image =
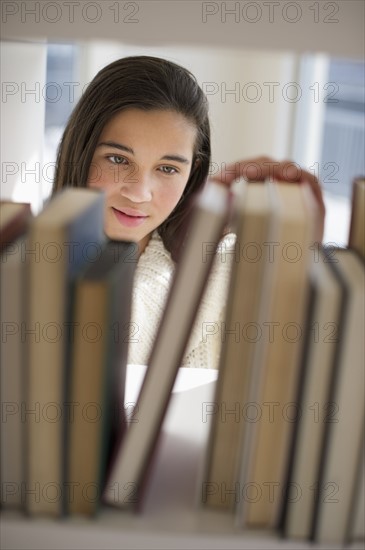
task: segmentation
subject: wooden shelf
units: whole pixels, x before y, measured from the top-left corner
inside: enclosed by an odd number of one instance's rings
[[[163,427],[155,460],[140,514],[112,508],[103,508],[96,519],[77,517],[64,519],[42,518],[30,519],[16,512],[6,511],[1,514],[1,548],[5,550],[36,549],[109,549],[125,548],[142,549],[189,549],[206,548],[210,550],[219,549],[281,550],[342,548],[336,545],[320,546],[304,541],[282,540],[277,533],[270,531],[248,531],[234,525],[233,514],[201,508],[198,487],[210,423],[202,421],[202,405],[213,400],[216,371],[207,371],[196,369],[180,369],[174,392]],[[127,379],[126,403],[135,403],[144,371],[144,367],[130,366]],[[361,542],[348,548],[361,549],[365,546]]]
[[[336,545],[313,545],[307,542],[280,539],[276,533],[257,531],[242,531],[224,528],[221,521],[214,521],[213,514],[209,515],[195,514],[195,526],[187,525],[186,518],[176,518],[176,523],[172,524],[169,517],[132,517],[125,513],[108,511],[96,520],[78,519],[63,520],[39,519],[32,520],[9,512],[1,515],[1,549],[6,550],[26,550],[106,549],[110,550],[123,548],[130,549],[207,549],[211,550],[232,549],[267,550],[331,549],[336,550],[343,547]],[[364,549],[364,544],[360,542],[349,546],[352,550]]]

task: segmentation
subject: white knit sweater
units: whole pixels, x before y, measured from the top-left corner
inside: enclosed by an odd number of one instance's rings
[[[132,328],[129,345],[128,364],[147,364],[159,323],[162,317],[166,300],[176,265],[172,259],[170,253],[166,250],[160,237],[156,230],[139,259],[136,269],[133,290],[132,313]],[[197,316],[181,366],[199,368],[218,368],[219,357],[221,346],[221,329],[224,317],[226,298],[233,255],[229,251],[234,247],[235,237],[232,233],[223,238],[217,252]]]

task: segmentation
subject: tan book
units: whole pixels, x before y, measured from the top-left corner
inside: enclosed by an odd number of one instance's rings
[[[247,428],[243,444],[242,472],[240,480],[241,490],[249,486],[249,494],[239,500],[238,515],[246,526],[257,527],[262,526],[273,527],[278,525],[283,499],[283,491],[293,431],[293,421],[297,413],[295,403],[300,370],[301,352],[308,294],[308,271],[312,256],[311,246],[317,236],[318,226],[318,209],[309,187],[287,183],[277,183],[274,188],[278,204],[275,239],[271,240],[273,259],[267,271],[262,290],[265,297],[265,305],[260,318],[264,336],[261,340],[256,354],[248,400],[255,405],[258,419]]]
[[[352,202],[352,206],[348,247],[357,251],[364,260],[365,258],[365,177],[360,177],[355,179],[353,183]]]
[[[365,272],[363,260],[354,251],[347,249],[336,249],[334,266],[346,284],[347,297],[345,306],[343,328],[339,336],[340,342],[339,357],[330,401],[334,404],[331,413],[331,422],[327,423],[324,445],[318,483],[313,532],[314,540],[323,543],[345,544],[350,539],[358,477],[358,470],[363,451],[364,437],[363,431],[365,406],[364,387],[365,383],[364,372],[365,297]]]
[[[297,422],[291,472],[287,484],[293,487],[293,491],[288,491],[288,498],[284,529],[284,534],[289,538],[309,539],[311,535],[320,464],[326,425],[337,417],[331,397],[330,392],[338,358],[340,335],[343,329],[343,316],[345,300],[345,288],[341,278],[333,268],[333,262],[337,259],[319,248],[318,255],[313,263],[310,279],[313,296],[313,303],[308,321],[305,355],[305,361],[299,403],[300,416]]]
[[[349,538],[350,542],[355,542],[365,539],[365,449],[363,441],[359,465],[356,475],[355,487],[355,496],[353,504],[354,505],[350,527]]]
[[[234,198],[235,218],[233,229],[237,236],[234,252],[236,257],[233,263],[224,329],[222,331],[222,347],[214,405],[217,411],[212,418],[209,444],[207,450],[207,460],[202,497],[203,504],[224,509],[234,509],[239,493],[233,489],[239,477],[242,441],[247,422],[245,413],[250,414],[245,405],[248,399],[249,384],[255,351],[260,342],[262,335],[259,318],[262,293],[263,277],[269,266],[269,248],[267,244],[273,234],[273,226],[275,214],[271,185],[267,183],[255,183],[251,182],[237,192]]]
[[[104,214],[104,196],[100,192],[82,188],[68,188],[55,196],[32,222],[29,231],[29,246],[27,254],[28,268],[28,307],[26,340],[28,351],[28,359],[26,385],[26,418],[27,450],[26,505],[28,513],[62,515],[66,488],[63,483],[63,444],[65,419],[69,413],[65,403],[66,359],[73,329],[69,323],[69,283],[82,267],[95,260],[95,255],[104,240],[103,222]]]

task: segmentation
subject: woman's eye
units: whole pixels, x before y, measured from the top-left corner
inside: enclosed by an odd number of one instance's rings
[[[176,168],[169,166],[162,166],[161,169],[162,172],[166,174],[173,174],[178,173],[178,170]]]
[[[113,163],[116,164],[127,164],[127,159],[121,156],[115,155],[110,155],[106,157]]]

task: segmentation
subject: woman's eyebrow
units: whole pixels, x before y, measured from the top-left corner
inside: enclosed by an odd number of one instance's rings
[[[128,152],[134,155],[134,150],[131,148],[122,144],[116,142],[110,141],[106,141],[108,142],[102,142],[97,145],[97,147],[101,147],[102,146],[116,148],[126,152]]]
[[[165,155],[159,160],[168,160],[186,164],[189,164],[189,160],[186,158],[182,156],[178,155]]]
[[[135,154],[133,149],[129,147],[119,143],[111,141],[106,141],[108,142],[102,142],[97,145],[97,147],[102,147],[102,146],[115,148],[132,154],[133,155]],[[185,164],[189,164],[190,161],[185,157],[180,155],[170,154],[168,154],[163,156],[160,160],[164,160],[173,161]]]

